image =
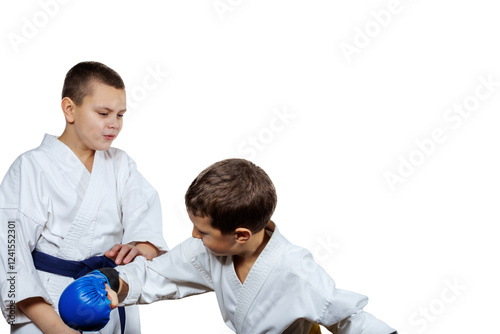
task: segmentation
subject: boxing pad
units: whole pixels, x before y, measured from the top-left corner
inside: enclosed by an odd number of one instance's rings
[[[103,328],[109,322],[111,309],[105,286],[106,283],[115,289],[116,283],[111,284],[105,274],[96,270],[70,283],[62,293],[59,302],[59,313],[63,321],[71,328],[82,331],[97,331]],[[110,269],[114,272],[107,273],[109,277],[119,276],[115,269]]]

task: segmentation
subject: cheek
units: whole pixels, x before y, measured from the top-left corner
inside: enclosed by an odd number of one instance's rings
[[[227,252],[231,247],[231,243],[225,240],[212,240],[211,243],[210,243],[213,249],[216,249],[222,252]]]
[[[214,240],[209,237],[205,236],[206,237],[202,237],[202,240],[206,247],[211,248],[209,249],[217,250],[221,248],[221,243]]]
[[[84,126],[87,131],[91,131],[94,130],[94,131],[103,127],[104,127],[104,123],[102,119],[100,119],[97,117],[92,117],[93,115],[91,116],[86,116],[84,120]]]

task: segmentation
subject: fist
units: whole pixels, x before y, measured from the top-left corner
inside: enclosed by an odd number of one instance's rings
[[[105,275],[96,270],[72,282],[63,292],[59,301],[59,313],[62,319],[69,327],[82,331],[97,331],[103,328],[109,321],[111,312],[110,301],[107,295],[106,286],[109,282]]]

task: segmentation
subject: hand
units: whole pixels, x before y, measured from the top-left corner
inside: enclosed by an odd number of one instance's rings
[[[108,297],[109,292],[105,286],[109,281],[107,276],[98,270],[96,270],[88,274],[75,280],[67,286],[60,296],[58,306],[60,318],[69,326],[74,329],[82,331],[98,331],[107,325],[110,319],[111,306]],[[117,271],[112,271],[117,274]]]
[[[117,244],[110,250],[105,252],[105,256],[113,260],[118,265],[127,264],[133,261],[136,256],[144,256],[147,260],[151,260],[152,256],[141,251],[137,246],[133,246],[128,244]]]

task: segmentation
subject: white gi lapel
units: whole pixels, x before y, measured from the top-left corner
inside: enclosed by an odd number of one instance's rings
[[[235,325],[237,333],[252,333],[252,324],[246,323],[250,308],[254,305],[256,299],[262,287],[272,271],[284,250],[285,244],[285,240],[279,233],[276,226],[275,230],[270,240],[252,267],[242,286],[239,290],[237,296],[237,305],[235,317]]]
[[[82,260],[84,259],[74,258],[77,251],[77,247],[81,247],[80,240],[85,233],[92,233],[95,227],[95,223],[98,212],[99,205],[101,201],[102,188],[104,183],[105,167],[104,151],[96,151],[95,153],[93,167],[90,176],[90,180],[78,212],[66,237],[58,253],[58,256],[64,259],[77,260]],[[92,245],[88,245],[88,250],[79,250],[78,252],[85,254],[89,253]]]
[[[57,162],[60,167],[61,176],[73,186],[71,187],[78,191],[83,190],[84,192],[88,185],[90,178],[90,173],[70,148],[60,141],[54,136],[46,134],[42,142],[41,148],[47,152],[53,160]],[[84,197],[82,192],[82,198]]]

